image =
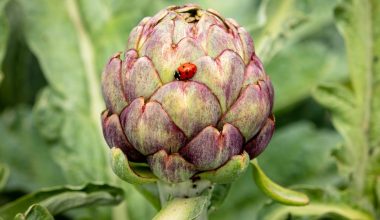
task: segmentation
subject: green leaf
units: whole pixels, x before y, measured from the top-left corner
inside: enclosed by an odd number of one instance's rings
[[[329,49],[327,46],[320,43],[311,41],[311,42],[300,43],[286,48],[275,56],[265,67],[266,72],[269,74],[275,90],[276,98],[274,105],[275,111],[282,111],[287,109],[301,100],[305,99],[310,95],[312,88],[316,87],[319,82],[332,72],[337,65],[337,54],[329,53]],[[286,75],[286,80],[283,79]]]
[[[339,183],[341,180],[337,172],[334,158],[331,157],[331,150],[335,149],[341,139],[337,133],[331,130],[322,129],[318,129],[309,122],[304,121],[295,123],[277,129],[267,149],[259,156],[260,164],[271,177],[276,181],[288,187],[292,187],[302,185],[318,186],[324,188],[330,185]],[[220,208],[211,214],[211,219],[219,220],[240,219],[258,219],[256,215],[264,203],[268,203],[268,198],[257,188],[252,186],[252,167],[250,166],[247,172],[240,178],[232,184],[231,190],[223,204]]]
[[[124,2],[126,1],[94,0],[82,0],[77,1],[78,7],[83,23],[83,27],[87,30],[96,53],[94,54],[96,71],[100,74],[103,70],[104,66],[110,57],[118,51],[124,50],[129,33],[144,17],[153,15],[164,7],[167,7],[160,2],[154,1],[154,2],[147,0],[132,1]]]
[[[5,52],[6,48],[6,41],[7,43],[9,29],[5,15],[5,14],[3,11],[5,6],[8,2],[8,0],[1,0],[0,3],[0,85],[3,79],[3,74],[1,70],[2,69],[1,66]]]
[[[4,9],[9,0],[0,0],[0,67],[2,62],[6,47],[6,42],[8,37],[8,33],[9,29],[7,23],[6,17],[4,11]],[[1,78],[0,81],[1,83]]]
[[[307,195],[303,193],[288,189],[285,188],[275,183],[267,177],[260,167],[259,166],[257,160],[250,161],[253,166],[253,176],[257,186],[269,197],[278,202],[282,203],[286,205],[297,206],[304,206],[308,204],[309,203],[309,199]]]
[[[281,112],[290,108],[300,101],[305,99],[310,95],[311,89],[317,85],[321,80],[343,80],[345,69],[344,50],[342,41],[333,25],[333,10],[335,1],[326,0],[318,1],[299,1],[288,0],[284,1],[263,1],[262,4],[267,6],[263,9],[264,21],[262,27],[254,31],[252,34],[256,47],[256,53],[265,64],[265,70],[270,76],[275,89],[276,99],[274,108],[276,112]]]
[[[267,174],[274,177],[274,181],[283,183],[284,185],[299,184],[315,185],[323,187],[327,186],[332,183],[339,181],[339,176],[336,167],[334,158],[331,157],[331,151],[335,150],[342,140],[338,133],[329,129],[317,129],[311,122],[301,121],[281,128],[276,131],[268,147],[259,158],[261,166],[264,167]]]
[[[355,102],[355,98],[352,91],[340,84],[336,83],[337,84],[321,84],[313,91],[313,95],[316,100],[332,112],[334,116],[332,119],[333,123],[336,128],[344,138],[346,143],[344,147],[351,150],[346,150],[342,147],[333,152],[333,154],[339,162],[340,169],[345,172],[350,172],[351,167],[350,163],[355,159],[355,154],[358,150],[356,143],[353,139],[358,135],[358,129],[356,126],[358,123],[358,118],[356,112],[357,107]]]
[[[378,147],[380,142],[378,135],[373,135],[379,130],[379,126],[374,121],[379,118],[379,98],[376,94],[379,89],[380,70],[378,61],[380,44],[380,33],[378,25],[380,8],[378,1],[345,1],[336,8],[335,13],[337,24],[345,40],[347,51],[347,57],[349,66],[351,82],[357,108],[354,116],[358,119],[357,124],[352,126],[360,129],[359,133],[368,133],[364,129],[369,125],[369,136],[362,134],[364,137],[354,137],[351,139],[368,139],[370,146],[366,146],[366,143],[358,143],[357,148],[361,148]]]
[[[287,31],[287,26],[283,24],[290,19],[290,15],[295,15],[294,4],[294,0],[285,0],[278,4],[274,3],[274,1],[264,1],[265,6],[263,7],[266,9],[265,18],[266,21],[263,26],[264,28],[261,30],[258,38],[256,38],[256,43],[258,46],[256,50],[263,60],[264,62],[272,56],[271,52],[275,46],[275,42],[283,33]],[[300,17],[292,16],[297,19],[303,19]],[[296,21],[300,23],[300,20]]]
[[[262,1],[261,9],[257,19],[261,21],[261,27],[260,27],[253,31],[253,34],[256,46],[256,52],[264,62],[270,61],[275,54],[280,51],[285,50],[287,46],[296,42],[300,41],[309,36],[318,33],[321,29],[325,29],[327,25],[332,24],[332,10],[336,1],[323,0],[318,2],[310,1],[297,1],[291,0],[279,1],[268,0]]]
[[[380,202],[380,177],[379,175],[376,179],[375,184],[375,199],[377,202],[378,205]]]
[[[49,150],[49,146],[37,131],[33,120],[34,120],[31,109],[22,106],[4,111],[0,116],[0,160],[8,165],[10,170],[10,177],[6,188],[12,190],[20,189],[26,191],[35,190],[39,187],[56,185],[65,183],[62,177],[62,171],[53,160]]]
[[[23,25],[20,16],[21,11],[15,1],[10,1],[5,10],[4,10],[9,28],[9,35],[6,44],[6,52],[2,64],[2,68],[4,79],[0,87],[0,111],[10,107],[16,106],[20,104],[25,104],[32,105],[39,90],[41,88],[47,83],[43,75],[41,69],[37,60],[28,47],[24,40],[22,28]]]
[[[4,165],[6,164],[0,163],[0,192],[6,184],[9,176],[9,170],[8,166]]]
[[[380,3],[377,1],[372,1],[372,5],[373,33],[373,59],[372,57],[373,65],[372,67],[373,71],[372,95],[371,112],[370,129],[369,136],[369,140],[371,148],[375,150],[372,160],[372,165],[375,169],[374,173],[380,173],[380,123],[378,123],[380,120],[380,96],[377,94],[380,94],[380,28],[378,24],[380,23]]]
[[[27,210],[25,214],[17,214],[14,220],[54,220],[54,218],[49,212],[46,208],[40,205],[36,204],[37,205],[33,205]]]
[[[296,219],[329,219],[344,220],[353,219],[374,220],[368,213],[358,209],[354,206],[348,204],[344,197],[343,197],[333,189],[329,187],[324,189],[318,188],[310,188],[303,188],[311,198],[311,203],[307,206],[299,207],[295,207],[285,206],[278,204],[272,202],[263,206],[258,215],[258,219],[268,220],[271,219],[289,219],[287,218]]]
[[[355,98],[351,91],[347,88],[339,84],[320,84],[313,92],[314,98],[320,103],[330,110],[336,115],[336,119],[340,121],[339,123],[352,123],[356,121],[354,117],[353,110],[356,108],[355,103]]]
[[[53,215],[60,213],[67,210],[83,206],[94,205],[114,205],[119,203],[122,199],[123,191],[119,188],[114,187],[106,184],[94,184],[90,183],[83,186],[70,186],[47,188],[30,194],[20,198],[12,202],[0,207],[0,217],[7,219],[11,219],[16,213],[25,212],[27,208],[33,204],[39,204],[45,207]]]
[[[376,17],[376,1],[372,1],[368,0],[364,1],[356,0],[344,0],[335,10],[335,16],[337,24],[345,40],[347,51],[347,56],[351,80],[356,97],[360,103],[357,104],[363,104],[368,101],[369,90],[372,89],[371,85],[373,56],[374,48],[373,48],[375,36],[372,35],[373,29],[377,24],[372,21],[372,15]]]
[[[62,128],[62,125],[64,121],[64,111],[61,106],[64,105],[64,100],[50,88],[46,87],[41,91],[39,95],[38,100],[35,104],[34,109],[34,116],[35,120],[34,121],[40,132],[42,136],[48,140],[53,141],[59,139]]]
[[[142,167],[145,169],[135,169],[131,167],[127,158],[122,151],[118,148],[113,148],[111,149],[112,153],[111,157],[112,161],[112,168],[114,172],[117,176],[123,180],[132,184],[136,184],[153,183],[157,181],[157,179],[153,174],[148,167]]]
[[[87,81],[90,74],[96,74],[86,70],[84,57],[82,59],[82,53],[92,53],[82,48],[86,46],[86,41],[79,36],[81,29],[74,25],[81,25],[74,22],[81,22],[75,20],[77,13],[75,6],[71,9],[69,1],[59,1],[55,0],[51,1],[43,0],[39,0],[32,2],[24,0],[18,0],[23,13],[22,16],[24,23],[26,41],[38,59],[49,84],[53,89],[66,98],[70,98],[70,102],[76,107],[84,107],[92,102],[88,84],[96,82]],[[93,110],[101,110],[101,106]],[[69,97],[75,93],[75,97]],[[59,62],[54,61],[59,60]]]
[[[343,36],[346,44],[348,65],[350,76],[350,81],[351,91],[347,89],[342,85],[336,85],[329,88],[322,86],[316,96],[317,100],[324,105],[332,110],[334,125],[345,139],[345,143],[340,151],[335,154],[339,160],[342,173],[349,177],[351,176],[347,191],[351,198],[358,206],[367,208],[368,210],[375,209],[368,206],[371,202],[373,195],[364,196],[369,192],[374,192],[373,186],[376,184],[368,184],[376,180],[376,174],[380,170],[378,160],[380,153],[380,139],[378,134],[380,127],[377,122],[380,118],[379,89],[379,82],[380,76],[379,65],[377,59],[379,54],[380,42],[380,32],[377,24],[380,18],[380,5],[378,1],[373,1],[345,0],[335,10],[335,17],[337,25]]]
[[[207,210],[207,203],[208,199],[207,196],[199,196],[201,197],[186,198],[188,199],[180,198],[176,198],[169,202],[166,207],[165,207],[152,219],[157,220],[191,220],[195,219],[203,214],[205,214]]]
[[[375,220],[371,216],[366,213],[341,204],[316,203],[312,203],[307,206],[303,207],[293,207],[285,206],[279,207],[262,215],[260,215],[260,219],[265,220],[270,220],[274,219],[279,220],[284,219],[284,220],[289,218],[290,215],[293,220],[293,217],[320,217],[327,214],[333,213],[340,218],[327,218],[330,219],[350,219],[371,220]]]
[[[39,104],[35,110],[36,117],[40,119],[38,128],[46,135],[43,124],[47,124],[55,118],[61,120],[59,136],[53,134],[55,145],[52,150],[55,159],[62,167],[68,180],[72,183],[82,183],[89,180],[106,180],[110,177],[107,167],[106,149],[99,124],[99,115],[103,107],[100,91],[99,78],[100,74],[95,68],[94,47],[83,24],[76,1],[44,0],[38,0],[33,2],[26,0],[16,0],[22,10],[21,16],[24,24],[25,39],[38,60],[49,85],[49,89],[44,92],[45,94],[39,98]],[[50,100],[62,100],[51,104]],[[45,136],[51,141],[52,136]],[[46,117],[41,113],[47,113],[46,115],[52,117]],[[54,111],[59,108],[58,112]]]

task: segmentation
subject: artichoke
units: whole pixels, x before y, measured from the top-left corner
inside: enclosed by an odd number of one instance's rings
[[[256,157],[264,150],[272,136],[274,129],[274,119],[272,114],[273,98],[273,86],[254,50],[253,41],[248,32],[233,20],[224,18],[214,10],[203,10],[198,5],[169,6],[152,17],[145,18],[130,32],[126,53],[116,53],[109,61],[102,76],[102,89],[107,109],[102,114],[103,133],[107,143],[113,151],[113,169],[122,179],[134,183],[154,181],[158,179],[167,183],[179,183],[194,179],[205,179],[217,183],[228,183],[232,181],[246,169],[250,160]],[[192,73],[186,78],[177,77],[181,74]],[[185,68],[184,64],[190,65]]]

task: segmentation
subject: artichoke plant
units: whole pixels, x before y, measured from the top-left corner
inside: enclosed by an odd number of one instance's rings
[[[112,150],[113,169],[118,176],[131,183],[143,183],[159,181],[170,184],[179,184],[183,182],[204,180],[213,183],[230,183],[247,168],[249,161],[259,155],[266,147],[274,132],[274,119],[272,114],[273,98],[273,88],[271,82],[255,52],[253,41],[248,32],[232,19],[225,19],[215,10],[204,10],[196,5],[172,6],[161,11],[152,17],[145,18],[130,32],[126,53],[116,53],[109,61],[104,70],[102,81],[102,89],[107,109],[102,114],[102,124],[105,139]],[[182,78],[178,77],[179,71],[186,64],[191,64],[191,69],[181,71],[193,71],[192,77]]]

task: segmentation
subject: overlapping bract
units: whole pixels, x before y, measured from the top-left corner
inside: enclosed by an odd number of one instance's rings
[[[145,18],[132,30],[128,42],[127,50],[122,61],[120,52],[113,56],[108,63],[103,74],[102,88],[107,108],[102,115],[102,122],[105,139],[111,148],[120,148],[131,162],[146,162],[152,171],[159,179],[169,182],[182,182],[201,173],[222,169],[233,158],[242,158],[235,155],[248,155],[251,159],[259,155],[265,148],[271,138],[274,128],[274,120],[272,115],[273,97],[273,87],[254,51],[253,42],[247,31],[231,19],[224,19],[214,10],[203,10],[194,4],[181,7],[169,7],[151,18]],[[198,70],[192,79],[185,81],[175,81],[174,72],[179,65],[188,62],[195,64]]]

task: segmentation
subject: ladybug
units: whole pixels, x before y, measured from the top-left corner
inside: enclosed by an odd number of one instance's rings
[[[193,77],[195,74],[197,70],[197,68],[195,64],[191,63],[187,63],[180,65],[175,72],[174,77],[178,80],[187,80]]]

